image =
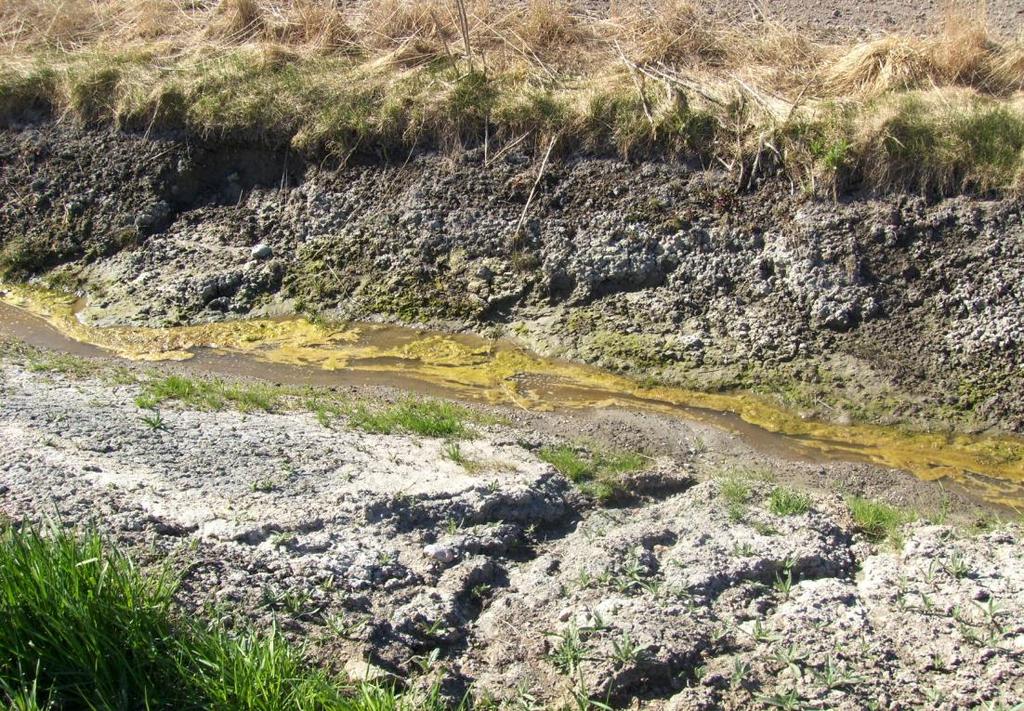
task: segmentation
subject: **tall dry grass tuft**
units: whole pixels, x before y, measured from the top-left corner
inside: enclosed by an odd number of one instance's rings
[[[998,56],[994,57],[990,65],[991,79],[992,83],[1002,86],[1007,93],[1019,92],[1024,90],[1024,45],[1017,44],[1005,49]]]
[[[945,81],[972,86],[983,84],[988,81],[991,71],[991,60],[1002,49],[990,38],[983,10],[971,12],[962,8],[951,7],[946,10],[941,33],[931,40],[929,48],[935,72]]]
[[[577,46],[592,38],[592,31],[581,20],[566,0],[529,0],[524,12],[506,24],[506,29],[514,34],[523,44],[525,48],[544,60],[556,58],[561,54],[575,50]]]
[[[263,9],[260,4],[259,0],[220,0],[216,8],[213,20],[209,26],[208,32],[212,37],[234,43],[248,41],[261,38],[265,35],[266,29]]]
[[[354,11],[353,24],[361,47],[369,53],[389,53],[393,61],[405,65],[420,64],[451,53],[451,45],[459,40],[459,32],[454,14],[454,4],[441,0],[367,0]]]
[[[764,64],[803,69],[817,65],[824,58],[822,45],[804,34],[774,21],[763,21],[754,26],[746,26],[739,29],[731,39],[732,55],[735,60],[742,59]]]
[[[983,6],[949,6],[946,11],[941,32],[933,36],[913,37],[891,35],[868,43],[855,46],[837,59],[826,71],[826,85],[835,93],[852,92],[875,95],[896,91],[944,85],[970,87],[986,93],[1005,94],[1019,90],[1024,84],[1024,49],[1019,42],[1000,43],[993,39],[988,31]]]
[[[284,20],[274,27],[273,34],[277,42],[292,45],[301,45],[327,52],[353,52],[358,46],[358,36],[355,30],[346,19],[339,4],[332,0],[293,0],[284,13]]]
[[[840,95],[857,93],[878,94],[915,88],[932,75],[931,61],[926,47],[921,42],[900,36],[889,36],[855,46],[836,60],[826,71],[825,84],[831,92]]]
[[[85,0],[6,0],[0,3],[0,42],[11,47],[56,49],[66,51],[77,50],[98,39],[104,33],[103,16],[100,6]]]
[[[725,61],[727,52],[722,30],[703,9],[688,0],[658,0],[650,8],[634,6],[628,14],[622,16],[621,27],[631,51],[632,58],[641,63],[655,62],[675,65],[701,63],[720,66]]]
[[[109,12],[113,36],[118,42],[129,43],[159,41],[194,31],[199,26],[197,19],[199,12],[194,4],[184,4],[176,0],[136,0],[110,4]]]

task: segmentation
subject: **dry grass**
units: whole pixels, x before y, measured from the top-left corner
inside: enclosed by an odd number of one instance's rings
[[[523,0],[523,5],[464,0],[465,24],[461,24],[459,0],[44,0],[8,0],[0,5],[0,114],[9,116],[29,106],[90,120],[149,127],[182,124],[202,133],[233,133],[281,142],[309,152],[402,151],[418,145],[459,147],[473,142],[523,140],[543,147],[557,134],[559,150],[616,150],[625,155],[684,153],[737,172],[739,185],[749,185],[768,172],[784,170],[801,184],[896,186],[902,184],[941,190],[1005,188],[1020,184],[1020,154],[1014,155],[1024,75],[1024,44],[993,39],[978,8],[952,8],[938,31],[930,36],[890,35],[847,45],[823,44],[770,20],[724,22],[688,0],[657,0],[640,12],[637,3],[615,3],[606,17],[584,16],[563,0]],[[980,147],[965,138],[957,115],[984,117],[989,134],[1002,136]],[[987,155],[984,171],[971,170],[970,145]],[[912,158],[913,150],[935,150],[939,162]]]
[[[826,84],[834,93],[875,94],[916,88],[931,75],[931,67],[927,52],[918,43],[902,37],[889,36],[858,46],[841,56],[826,70]]]
[[[484,0],[466,0],[467,35],[474,52],[492,69],[521,66],[546,74],[576,71],[598,74],[624,59],[639,65],[664,65],[702,79],[722,81],[735,76],[756,82],[765,92],[809,98],[868,96],[929,86],[968,86],[987,93],[1004,94],[1019,90],[1024,82],[1024,47],[1016,42],[998,42],[987,31],[982,7],[949,9],[939,31],[930,36],[889,35],[850,45],[822,45],[772,20],[727,22],[710,16],[700,5],[689,0],[656,0],[649,6],[630,3],[604,17],[583,16],[566,0],[527,0],[513,7]],[[266,42],[284,44],[299,53],[333,51],[359,52],[368,59],[397,55],[400,65],[465,54],[456,0],[230,0],[8,0],[0,6],[0,41],[10,57],[50,50],[72,52],[99,48],[129,50],[158,42],[165,53],[211,52],[225,46]]]
[[[392,52],[412,47],[425,57],[433,57],[445,53],[446,49],[456,39],[456,31],[451,14],[451,8],[444,8],[441,3],[430,0],[380,0],[366,5],[355,19],[354,26],[359,34],[361,47],[369,51]]]
[[[890,92],[934,86],[958,86],[971,87],[986,93],[1005,95],[1020,90],[1024,76],[1024,52],[1019,44],[1004,45],[993,41],[980,17],[949,15],[945,21],[943,31],[938,35],[922,37],[887,36],[855,47],[838,56],[826,69],[826,86],[836,94],[853,93],[862,96],[876,96]]]
[[[523,14],[510,16],[504,23],[506,30],[517,38],[528,51],[547,60],[556,60],[565,53],[573,52],[591,42],[595,39],[594,29],[585,23],[565,0],[530,0]]]
[[[72,51],[96,40],[102,30],[102,19],[90,4],[82,2],[57,3],[52,0],[25,0],[21,2],[6,2],[0,5],[0,36],[12,50],[32,49],[42,47]]]
[[[621,34],[632,60],[642,63],[654,62],[658,63],[721,66],[728,57],[727,38],[720,27],[715,25],[702,9],[687,0],[666,0],[655,6],[649,15],[636,13],[624,15],[615,34]]]
[[[267,26],[265,21],[263,9],[257,0],[220,0],[216,7],[215,16],[208,28],[210,36],[230,42],[242,42],[267,38]]]
[[[357,35],[347,21],[331,4],[309,0],[296,0],[292,7],[292,11],[280,26],[276,39],[287,44],[304,46],[329,52],[352,52],[357,46]]]

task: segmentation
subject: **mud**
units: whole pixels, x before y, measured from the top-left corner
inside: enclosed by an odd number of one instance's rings
[[[328,429],[304,411],[251,414],[162,407],[163,427],[151,428],[134,400],[141,386],[30,370],[34,357],[8,349],[0,369],[0,511],[13,520],[59,519],[66,525],[94,525],[129,548],[138,559],[185,570],[178,603],[225,619],[277,624],[290,636],[304,641],[317,662],[354,675],[389,673],[408,684],[425,683],[420,661],[439,649],[428,675],[442,674],[447,694],[552,709],[584,695],[620,708],[689,709],[744,707],[794,695],[807,707],[963,708],[991,700],[1011,705],[1024,699],[1024,579],[1020,527],[1002,524],[975,534],[959,525],[971,520],[971,505],[952,496],[952,514],[941,523],[909,523],[894,547],[870,543],[856,532],[837,487],[857,480],[894,501],[935,499],[935,489],[894,472],[853,464],[806,464],[768,457],[710,427],[651,415],[522,413],[505,424],[478,424],[460,447],[472,468],[450,460],[443,440],[361,432],[340,421]],[[634,477],[637,499],[619,508],[595,507],[535,452],[566,434],[620,444],[637,435],[663,452]],[[814,490],[807,512],[781,516],[768,504],[772,490],[793,485]],[[738,514],[722,494],[723,483],[738,477],[748,489]]]

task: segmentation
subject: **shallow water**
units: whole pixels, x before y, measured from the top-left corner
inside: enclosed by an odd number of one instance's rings
[[[96,328],[79,321],[74,301],[46,292],[8,287],[0,290],[0,329],[28,343],[80,355],[112,355],[137,361],[188,360],[199,369],[219,374],[256,377],[294,384],[327,385],[362,384],[385,385],[424,394],[521,407],[530,410],[564,410],[615,407],[666,414],[707,423],[735,432],[759,449],[799,459],[864,461],[910,471],[921,479],[954,481],[980,498],[998,504],[1024,508],[1024,439],[907,432],[898,429],[860,424],[844,426],[808,420],[749,393],[706,393],[670,387],[646,387],[629,378],[580,364],[537,356],[509,342],[375,324],[319,324],[301,318],[244,320],[165,328],[125,327]]]

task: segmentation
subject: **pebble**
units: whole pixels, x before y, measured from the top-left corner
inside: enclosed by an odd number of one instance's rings
[[[423,548],[423,552],[426,556],[434,559],[442,563],[449,563],[455,560],[458,554],[456,549],[448,545],[440,543],[428,544]]]
[[[253,259],[262,260],[268,259],[273,256],[273,250],[267,243],[259,243],[251,248],[250,254]]]

